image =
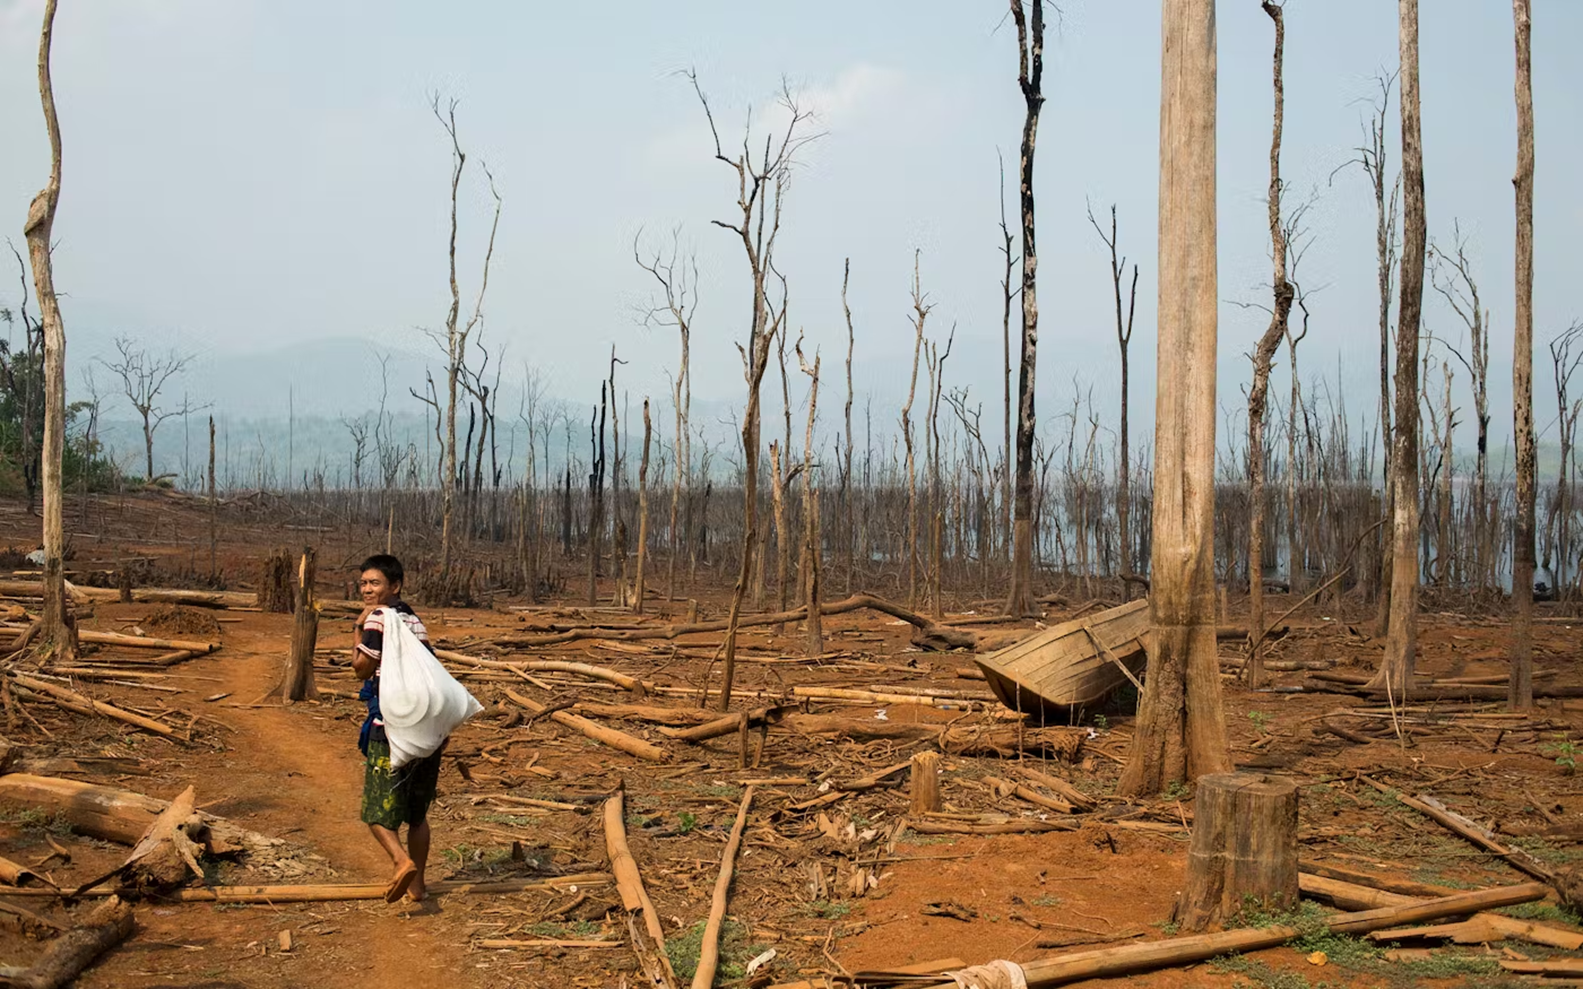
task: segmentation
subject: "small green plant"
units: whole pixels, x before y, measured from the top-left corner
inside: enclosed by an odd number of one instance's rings
[[[0,811],[0,823],[12,824],[24,833],[38,838],[47,833],[60,837],[71,835],[74,829],[62,810],[51,816],[36,808],[16,808]]]
[[[1044,907],[1053,907],[1061,905],[1062,901],[1060,897],[1050,894],[1042,894],[1029,901],[1032,905]]]
[[[1171,780],[1163,794],[1164,799],[1169,800],[1178,800],[1188,795],[1188,787],[1183,781],[1177,780]]]
[[[1109,727],[1108,722],[1108,717],[1104,714],[1100,713],[1093,716],[1093,727],[1099,731],[1107,731]]]
[[[1274,969],[1264,962],[1239,955],[1228,955],[1211,960],[1210,965],[1215,971],[1244,976],[1250,981],[1237,980],[1235,984],[1240,987],[1252,986],[1261,989],[1322,989],[1327,983],[1320,983],[1316,988],[1299,972]]]
[[[1179,932],[1180,928],[1178,923],[1172,919],[1168,921],[1158,922],[1153,925],[1167,937],[1175,937]]]
[[[1533,902],[1502,908],[1496,912],[1523,920],[1564,923],[1576,926],[1583,926],[1583,917],[1573,908],[1546,902]]]
[[[478,820],[483,822],[518,827],[529,827],[537,824],[536,819],[523,815],[517,815],[502,813],[486,813],[478,816]]]
[[[852,907],[851,903],[823,900],[816,900],[807,905],[806,910],[812,916],[828,920],[838,920],[843,919],[851,913]]]
[[[721,926],[719,945],[719,963],[716,977],[718,983],[726,983],[744,978],[746,963],[764,950],[764,946],[747,942],[747,929],[741,924],[727,919]],[[679,984],[690,983],[698,965],[703,935],[707,922],[700,920],[684,933],[667,940],[665,948]]]
[[[1573,775],[1576,770],[1576,764],[1577,748],[1571,740],[1563,735],[1558,736],[1559,740],[1550,750],[1556,754],[1555,761],[1565,775]]]
[[[561,939],[570,938],[588,939],[598,934],[601,929],[599,925],[590,921],[580,920],[565,923],[555,922],[542,922],[534,924],[529,928],[530,932],[540,937]]]
[[[1267,733],[1267,727],[1272,720],[1271,716],[1263,712],[1254,710],[1248,712],[1248,716],[1254,727],[1257,732],[1262,735]]]
[[[697,825],[697,818],[695,814],[685,811],[678,813],[678,822],[677,833],[682,834],[686,834],[692,831]]]

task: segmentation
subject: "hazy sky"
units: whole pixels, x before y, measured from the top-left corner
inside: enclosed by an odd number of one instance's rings
[[[624,359],[623,387],[661,399],[676,359],[674,335],[638,325],[652,286],[630,257],[637,232],[657,240],[679,225],[703,272],[694,343],[695,397],[737,401],[742,387],[737,351],[748,309],[741,245],[707,221],[732,216],[734,175],[715,160],[698,103],[678,70],[695,65],[729,143],[739,140],[746,109],[762,122],[783,76],[818,113],[823,139],[805,149],[786,202],[780,266],[791,282],[791,320],[825,356],[827,422],[837,415],[846,337],[838,303],[843,258],[851,257],[857,386],[888,402],[903,392],[911,347],[908,296],[914,249],[931,299],[930,335],[957,330],[947,385],[970,385],[997,417],[1001,344],[996,149],[1014,165],[1023,106],[1015,84],[1014,36],[1002,3],[927,0],[905,3],[439,3],[218,0],[60,0],[53,67],[66,154],[55,263],[76,364],[122,332],[204,353],[187,387],[225,407],[238,355],[296,348],[311,362],[316,339],[355,337],[426,354],[421,328],[444,325],[450,147],[427,107],[431,91],[453,98],[469,162],[462,186],[460,246],[463,305],[471,306],[489,214],[480,161],[491,168],[505,201],[486,310],[486,338],[543,371],[558,396],[592,401],[613,342]],[[1042,418],[1070,405],[1075,377],[1113,423],[1115,364],[1108,258],[1083,215],[1119,203],[1123,249],[1141,264],[1134,384],[1140,437],[1152,420],[1159,4],[1150,0],[1070,0],[1050,33],[1038,157]],[[1361,170],[1348,169],[1377,71],[1396,64],[1396,5],[1385,0],[1289,0],[1285,172],[1293,201],[1317,194],[1302,280],[1314,294],[1303,373],[1345,374],[1350,408],[1372,407],[1377,343],[1372,200]],[[1509,428],[1514,111],[1510,4],[1493,0],[1427,0],[1422,9],[1423,114],[1430,238],[1444,242],[1460,217],[1491,313],[1494,425]],[[1241,407],[1248,352],[1266,317],[1229,304],[1268,296],[1265,214],[1272,26],[1255,0],[1219,3],[1221,405]],[[1536,334],[1541,344],[1583,312],[1575,296],[1583,199],[1580,189],[1583,3],[1534,0],[1534,75],[1537,128]],[[32,61],[43,0],[0,0],[0,226],[18,245],[26,206],[49,169]],[[373,359],[345,367],[348,389],[296,393],[298,411],[361,412]],[[1427,328],[1456,338],[1455,316],[1432,298]],[[0,304],[15,304],[15,277],[0,278]],[[1552,399],[1542,387],[1538,421],[1549,422]]]

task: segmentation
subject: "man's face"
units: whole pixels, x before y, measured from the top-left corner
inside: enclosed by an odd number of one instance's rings
[[[398,583],[392,584],[379,569],[370,569],[362,572],[359,582],[362,600],[365,605],[375,607],[388,605],[398,597],[401,585]]]

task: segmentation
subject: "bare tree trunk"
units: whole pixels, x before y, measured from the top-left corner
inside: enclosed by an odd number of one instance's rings
[[[1005,266],[1002,284],[1003,294],[1003,366],[1002,370],[1004,433],[1000,512],[1001,516],[1002,558],[1009,563],[1013,527],[1012,510],[1012,461],[1013,457],[1010,323],[1012,303],[1020,291],[1020,286],[1013,288],[1012,278],[1018,258],[1012,252],[1013,238],[1006,219],[1004,169],[1003,160],[1000,167],[1000,225]]]
[[[638,477],[639,491],[638,514],[638,535],[633,609],[636,614],[643,614],[646,593],[645,580],[645,569],[648,541],[648,474],[652,433],[652,425],[648,401],[645,397],[643,404],[644,437]]]
[[[210,525],[209,526],[209,575],[211,583],[215,582],[218,576],[217,563],[217,510],[218,506],[215,465],[215,426],[212,414],[208,419],[209,433],[208,484]]]
[[[905,466],[907,477],[907,507],[905,545],[907,584],[907,606],[916,609],[918,558],[918,515],[913,432],[910,415],[915,396],[920,355],[923,347],[925,321],[931,306],[925,304],[919,281],[918,263],[919,253],[915,251],[915,268],[912,298],[914,311],[912,322],[915,330],[915,344],[907,399],[901,410],[902,439],[905,447]]]
[[[848,347],[846,361],[847,394],[844,411],[846,441],[842,474],[842,503],[845,521],[845,590],[849,596],[852,592],[854,573],[854,553],[856,541],[852,475],[853,441],[852,418],[853,396],[852,363],[855,340],[850,308],[847,303],[847,291],[850,269],[850,259],[846,258],[843,271],[842,304],[848,332]]]
[[[1038,337],[1037,256],[1035,235],[1034,162],[1038,121],[1043,101],[1042,90],[1043,0],[1032,0],[1032,18],[1025,18],[1022,0],[1011,0],[1011,9],[1017,29],[1019,52],[1019,84],[1026,106],[1020,153],[1020,196],[1022,231],[1022,280],[1021,295],[1023,318],[1016,447],[1015,518],[1013,529],[1013,562],[1006,614],[1019,617],[1035,614],[1033,587],[1034,464],[1036,359]]]
[[[1517,710],[1533,706],[1532,656],[1533,581],[1535,565],[1535,504],[1536,472],[1532,402],[1533,372],[1533,346],[1532,342],[1534,130],[1530,53],[1531,21],[1530,0],[1513,0],[1516,70],[1515,96],[1518,122],[1518,155],[1514,179],[1516,207],[1515,307],[1513,361],[1514,428],[1517,452],[1517,512],[1514,540],[1513,591],[1515,607],[1511,648],[1510,706]]]
[[[1261,5],[1274,24],[1273,85],[1273,127],[1269,158],[1270,172],[1267,206],[1273,258],[1271,323],[1258,341],[1253,356],[1253,377],[1248,399],[1249,524],[1247,570],[1249,581],[1249,632],[1250,652],[1246,668],[1249,686],[1255,689],[1262,685],[1263,674],[1262,631],[1264,627],[1263,570],[1265,524],[1265,454],[1264,435],[1268,386],[1273,357],[1286,333],[1294,293],[1286,274],[1287,244],[1281,217],[1282,186],[1279,165],[1284,119],[1284,19],[1282,7],[1268,0]]]
[[[1117,791],[1132,796],[1159,793],[1170,783],[1230,769],[1216,650],[1216,612],[1213,553],[1217,296],[1215,130],[1216,108],[1215,0],[1163,0],[1159,215],[1158,375],[1153,508],[1151,614],[1154,634],[1131,752]]]
[[[1426,246],[1426,233],[1418,65],[1418,0],[1399,0],[1399,41],[1401,56],[1401,104],[1403,153],[1404,227],[1396,349],[1395,414],[1392,467],[1394,499],[1390,625],[1380,669],[1370,684],[1387,689],[1398,700],[1410,687],[1416,655],[1416,623],[1419,589],[1418,541],[1419,537],[1418,407],[1419,395],[1418,354]]]
[[[53,281],[51,250],[52,229],[60,194],[62,157],[61,140],[52,87],[50,61],[56,0],[47,0],[41,31],[38,60],[39,91],[51,149],[51,170],[47,185],[32,199],[24,228],[43,331],[45,405],[41,479],[43,492],[43,604],[38,641],[41,654],[57,662],[71,662],[77,657],[77,635],[65,590],[62,468],[66,419],[64,373],[66,340]]]
[[[808,419],[806,428],[803,464],[803,496],[805,521],[804,558],[807,562],[805,583],[806,617],[806,655],[814,659],[823,654],[822,619],[820,597],[822,593],[819,496],[814,477],[815,469],[813,455],[820,366],[821,362],[817,351],[811,368],[804,358],[799,340],[796,349],[800,368],[809,379]]]

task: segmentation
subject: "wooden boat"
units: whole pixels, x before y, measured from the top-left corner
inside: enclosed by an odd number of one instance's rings
[[[1068,721],[1072,709],[1094,705],[1131,680],[1124,667],[1136,678],[1146,663],[1145,641],[1150,628],[1150,613],[1146,598],[1059,624],[1004,649],[974,659],[999,700],[1012,709],[1031,714],[1042,714],[1046,721]]]

